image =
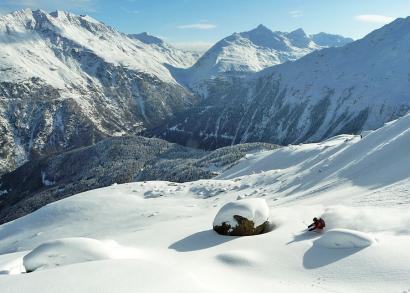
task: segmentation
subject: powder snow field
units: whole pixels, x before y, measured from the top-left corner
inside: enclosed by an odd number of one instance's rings
[[[0,227],[0,292],[219,292],[410,292],[410,151],[410,116],[405,116],[364,137],[340,136],[321,143],[285,147],[277,150],[252,154],[216,179],[180,184],[165,182],[145,182],[116,185],[79,194],[46,206],[31,214]],[[237,238],[217,235],[212,229],[213,220],[219,209],[229,201],[234,201],[238,198],[265,198],[270,208],[270,217],[276,227],[272,232],[257,236]],[[46,255],[50,255],[50,265],[58,258],[67,260],[25,275],[22,258],[42,243],[58,239],[44,250],[39,248],[32,253],[43,262]],[[304,232],[306,226],[314,216],[322,216],[326,221],[326,231],[321,234]],[[83,258],[84,254],[93,253],[94,244],[105,257]],[[78,248],[78,241],[92,242],[85,251]],[[110,257],[118,252],[122,252],[121,257]],[[149,196],[155,190],[156,197]],[[107,247],[104,243],[116,244]]]

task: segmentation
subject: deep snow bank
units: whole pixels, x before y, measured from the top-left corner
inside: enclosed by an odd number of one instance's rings
[[[336,248],[340,249],[357,248],[364,248],[370,246],[377,241],[371,236],[365,233],[357,231],[345,229],[334,229],[329,231],[328,231],[321,237],[315,241],[315,245],[318,245],[327,248]]]
[[[38,246],[23,258],[23,264],[27,272],[31,272],[37,270],[49,269],[55,267],[65,266],[66,265],[91,261],[114,259],[120,259],[125,257],[124,249],[129,251],[129,249],[123,248],[113,241],[103,242],[95,239],[85,238],[67,238],[46,242]],[[128,253],[128,257],[132,257],[132,253]]]

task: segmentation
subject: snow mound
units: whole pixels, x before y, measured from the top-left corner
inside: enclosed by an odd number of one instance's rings
[[[123,252],[131,250],[122,247],[113,241],[109,241],[103,242],[95,239],[87,238],[65,238],[43,243],[23,257],[23,264],[27,272],[53,268],[78,263],[101,260],[116,259],[131,257],[134,255]]]
[[[315,240],[315,245],[318,245],[327,248],[345,249],[352,248],[364,248],[369,246],[373,244],[376,240],[368,234],[361,232],[352,230],[342,229],[334,229],[329,231],[316,241]]]
[[[228,203],[223,206],[219,211],[214,219],[213,226],[220,226],[225,223],[233,227],[237,225],[237,221],[233,218],[236,214],[247,219],[254,222],[255,227],[259,226],[268,221],[269,217],[269,208],[265,200],[261,198],[255,198],[251,199],[246,199]]]

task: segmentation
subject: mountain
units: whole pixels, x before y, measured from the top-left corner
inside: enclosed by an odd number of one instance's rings
[[[327,34],[323,34],[308,36],[301,28],[290,33],[278,32],[274,32],[261,24],[258,27],[250,31],[240,33],[236,33],[218,42],[212,47],[199,59],[195,65],[185,72],[180,73],[180,80],[194,88],[198,86],[197,84],[215,77],[222,74],[233,74],[255,72],[271,66],[280,64],[289,61],[294,61],[314,51],[331,46],[342,46],[353,40]],[[320,40],[320,45],[314,42],[315,40]]]
[[[318,141],[343,133],[359,133],[365,130],[378,128],[386,122],[406,114],[410,108],[410,59],[408,58],[410,50],[410,18],[396,20],[382,28],[371,33],[364,38],[339,48],[329,48],[314,52],[296,61],[274,66],[245,78],[235,77],[216,78],[209,84],[207,97],[196,107],[183,114],[180,118],[157,130],[156,134],[172,141],[181,143],[189,141],[191,145],[214,148],[238,143],[260,141],[284,145]]]
[[[408,292],[410,268],[410,197],[410,157],[408,147],[410,140],[410,116],[406,116],[369,134],[362,139],[358,136],[344,135],[318,143],[297,145],[251,154],[213,180],[203,180],[180,184],[163,181],[152,181],[115,185],[83,193],[49,204],[26,216],[0,226],[0,292],[62,293],[117,292],[160,293],[210,293],[289,292],[322,293],[337,292],[364,293]],[[226,205],[245,205],[249,200],[265,202],[273,230],[265,234],[245,237],[230,237],[219,235],[212,230],[212,224],[218,212]],[[305,230],[314,217],[321,217],[327,223],[324,231],[310,233]],[[261,210],[257,208],[252,211],[235,209],[235,214],[254,219],[260,218]]]
[[[162,57],[164,58],[163,64],[169,64],[177,68],[186,68],[191,66],[198,60],[200,56],[198,53],[179,49],[169,44],[163,40],[157,37],[147,34],[149,33],[144,32],[139,34],[130,34],[128,35],[130,38],[138,40],[145,44],[150,46],[153,52],[158,53],[160,59]]]
[[[329,34],[322,32],[317,34],[311,35],[311,39],[318,45],[324,47],[340,47],[348,44],[354,41],[352,38],[347,38],[339,35]]]
[[[185,147],[158,139],[153,139],[141,137],[115,137],[103,140],[91,146],[81,148],[35,160],[31,160],[15,170],[0,177],[0,223],[7,222],[27,214],[51,202],[85,191],[122,183],[152,180],[165,180],[177,182],[184,182],[212,178],[229,168],[248,153],[278,148],[274,145],[258,143],[238,145],[219,149],[212,152],[208,152]]]
[[[88,16],[80,16],[60,11],[49,13],[39,10],[34,11],[26,9],[0,17],[0,174],[14,169],[32,158],[91,144],[105,137],[139,133],[141,129],[154,127],[192,106],[197,100],[191,93],[178,84],[164,64],[166,58],[147,44],[119,32]]]

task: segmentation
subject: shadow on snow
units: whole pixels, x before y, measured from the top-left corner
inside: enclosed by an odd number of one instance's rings
[[[326,248],[316,244],[314,242],[312,247],[306,251],[303,257],[303,264],[304,268],[309,269],[314,269],[326,266],[332,264],[350,256],[364,249],[365,248],[350,248],[338,249]]]
[[[303,257],[303,265],[305,269],[314,269],[326,266],[339,261],[363,250],[365,248],[328,248],[321,246],[317,244],[315,239],[322,237],[322,233],[308,232],[302,232],[294,236],[293,240],[289,241],[287,245],[294,243],[303,241],[308,240],[313,240],[313,246],[308,249],[305,253]]]
[[[179,252],[187,252],[201,250],[206,249],[217,246],[233,240],[239,237],[227,236],[223,236],[218,234],[213,230],[209,229],[211,230],[207,230],[195,233],[180,240],[176,242],[169,246],[169,249],[175,250]]]

